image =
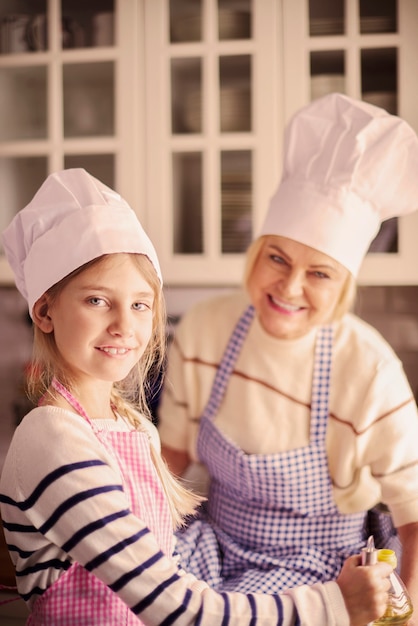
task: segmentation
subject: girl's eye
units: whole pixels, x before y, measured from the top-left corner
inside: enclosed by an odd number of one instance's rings
[[[140,302],[138,302],[133,304],[133,309],[137,311],[140,311],[150,309],[150,308],[146,303]]]
[[[105,304],[104,300],[102,298],[96,297],[90,297],[88,301],[89,303],[95,306],[104,306]]]

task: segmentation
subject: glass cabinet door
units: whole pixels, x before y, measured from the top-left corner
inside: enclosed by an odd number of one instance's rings
[[[397,28],[398,0],[356,0],[352,2],[345,0],[309,0],[310,72],[311,98],[313,99],[334,91],[349,93],[355,89],[364,100],[386,109],[389,113],[397,114],[397,91],[398,87],[397,72],[397,51],[400,42]]]
[[[392,114],[398,114],[397,98],[398,90],[398,51],[399,39],[397,31],[397,0],[359,0],[352,2],[345,0],[309,0],[309,32],[312,42],[312,48],[310,52],[310,70],[311,100],[332,92],[349,93],[356,82],[360,97],[365,101],[385,109]],[[392,219],[383,224],[369,251],[391,253],[398,252],[398,238],[397,219]],[[347,44],[347,34],[351,43]]]
[[[157,3],[147,0],[146,5],[146,32],[151,33],[146,48],[149,61],[147,68],[149,139],[152,144],[147,151],[150,171],[149,182],[150,233],[157,245],[167,283],[237,284],[241,280],[244,254],[259,225],[258,213],[264,214],[278,176],[277,152],[280,139],[276,131],[281,122],[282,108],[277,96],[278,74],[273,76],[272,64],[278,57],[277,18],[280,12],[276,0],[259,3],[252,0],[166,0]]]
[[[298,2],[283,0],[286,92],[284,92],[286,120],[311,100],[333,92],[341,92],[380,107],[392,114],[400,115],[418,131],[418,117],[416,104],[418,85],[416,76],[418,5],[415,0],[312,0]],[[409,283],[416,280],[414,248],[411,244],[411,232],[416,231],[418,215],[412,214],[405,217],[385,221],[371,245],[359,276],[359,281],[371,284]],[[304,78],[298,81],[292,79],[295,74]]]
[[[178,254],[204,254],[212,248],[221,254],[243,253],[251,238],[251,182],[252,174],[250,149],[236,148],[236,135],[245,143],[252,130],[252,56],[248,51],[248,43],[251,36],[252,4],[249,0],[242,2],[222,0],[206,4],[207,13],[203,12],[204,2],[186,0],[169,0],[170,45],[169,61],[171,80],[171,143],[173,206],[173,253]],[[213,195],[214,206],[208,204],[208,187],[218,189]],[[213,138],[218,145],[208,150],[208,137]]]
[[[0,225],[2,229],[9,223],[14,214],[28,202],[50,172],[66,167],[83,167],[111,186],[115,185],[116,157],[116,86],[115,65],[116,61],[115,34],[116,0],[93,0],[87,3],[81,0],[2,0],[0,7],[0,114],[3,122],[0,126],[0,178],[3,198]],[[0,277],[3,276],[4,259],[0,257]]]

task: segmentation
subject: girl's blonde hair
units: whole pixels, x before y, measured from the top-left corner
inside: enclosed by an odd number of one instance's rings
[[[356,296],[357,288],[356,280],[352,274],[348,272],[346,280],[341,290],[340,296],[330,318],[330,322],[339,320],[349,311],[353,308]],[[243,282],[244,286],[248,291],[248,283],[255,265],[258,259],[268,235],[263,235],[253,241],[247,250],[245,264]]]
[[[162,385],[161,373],[164,368],[166,353],[166,312],[161,283],[151,262],[144,254],[128,254],[136,263],[141,274],[153,290],[154,294],[152,332],[150,340],[139,362],[124,380],[114,384],[111,395],[111,401],[118,413],[123,416],[136,428],[140,427],[139,413],[151,420],[151,416],[146,397],[158,391],[156,384]],[[62,359],[55,342],[54,333],[44,333],[35,323],[32,365],[27,378],[28,395],[36,405],[42,397],[44,405],[53,399],[55,393],[50,387],[54,377],[73,393],[77,394],[76,382]],[[151,443],[151,455],[168,500],[172,515],[174,527],[181,526],[187,516],[192,514],[203,499],[188,490],[172,475],[167,465]],[[48,297],[48,307],[56,300],[64,287],[73,279],[85,270],[105,263],[110,255],[104,255],[85,264],[51,287],[46,293]]]

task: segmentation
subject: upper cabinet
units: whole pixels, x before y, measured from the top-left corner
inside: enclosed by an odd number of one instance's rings
[[[416,68],[418,53],[418,3],[414,0],[266,0],[260,2],[241,0],[149,0],[146,4],[147,95],[148,105],[147,182],[148,229],[157,246],[166,282],[171,285],[236,285],[242,281],[243,253],[248,243],[257,233],[266,211],[269,199],[280,179],[283,130],[292,113],[313,99],[336,90],[375,104],[403,117],[418,131],[418,82]],[[364,263],[359,281],[366,284],[409,284],[418,282],[418,261],[414,236],[418,229],[418,214],[384,223]]]
[[[166,285],[240,285],[246,247],[259,230],[271,196],[280,179],[283,129],[292,114],[312,99],[335,90],[376,104],[404,117],[418,131],[418,89],[416,67],[418,55],[418,4],[417,0],[180,0],[2,0],[0,8],[0,116],[0,182],[2,193],[0,229],[25,205],[49,173],[64,167],[83,167],[117,190],[133,205],[156,246]],[[418,232],[418,214],[388,222],[374,243],[359,278],[365,284],[418,284],[418,262],[414,233]],[[11,273],[0,250],[0,281],[11,281]]]
[[[277,0],[254,2],[246,0],[146,0],[147,102],[148,140],[147,144],[149,232],[157,246],[166,282],[170,284],[238,284],[241,279],[244,252],[255,234],[274,182],[279,176],[279,138],[283,120],[281,89],[281,17]]]
[[[135,200],[135,190],[130,182],[135,151],[132,146],[132,120],[135,114],[126,97],[123,102],[119,94],[132,85],[137,93],[136,81],[130,73],[137,55],[138,16],[135,2],[127,2],[122,13],[116,0],[2,0],[0,8],[0,117],[0,179],[1,197],[0,230],[4,229],[15,213],[29,201],[48,174],[62,168],[83,167],[110,186],[123,187],[131,200]],[[0,256],[0,275],[2,282],[12,279],[5,257]],[[134,117],[139,120],[141,111],[139,107]]]
[[[418,2],[413,0],[283,0],[283,14],[284,86],[283,90],[285,121],[299,108],[313,99],[335,90],[374,104],[402,117],[418,132],[418,77],[416,66],[418,51]],[[359,276],[360,284],[418,284],[418,254],[415,241],[418,230],[418,212],[397,220],[390,220],[384,223],[365,260]]]

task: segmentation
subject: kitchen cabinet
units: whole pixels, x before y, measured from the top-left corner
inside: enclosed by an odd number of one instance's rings
[[[343,92],[353,97],[363,99],[402,117],[418,132],[418,79],[416,69],[418,49],[418,3],[414,0],[322,0],[300,1],[284,0],[283,4],[284,96],[285,122],[293,112],[313,98],[334,90]],[[415,241],[418,230],[418,212],[384,224],[379,240],[371,247],[380,251],[382,247],[392,252],[374,252],[367,255],[359,276],[359,283],[365,285],[418,284],[418,252]]]
[[[280,171],[279,164],[280,133],[283,122],[282,75],[282,29],[280,3],[275,0],[252,2],[248,0],[181,0],[161,1],[147,0],[146,5],[146,26],[147,74],[154,77],[147,85],[149,139],[147,143],[149,230],[152,239],[156,242],[166,282],[170,284],[212,285],[237,284],[241,281],[244,251],[261,224],[261,219]]]
[[[142,58],[138,45],[141,22],[138,16],[138,3],[133,1],[91,0],[87,3],[82,0],[2,0],[0,11],[0,88],[2,96],[0,102],[0,179],[1,197],[0,230],[4,229],[15,213],[29,201],[49,173],[63,168],[84,167],[107,184],[122,191],[133,204],[138,193],[136,185],[143,187],[141,155],[137,155],[137,143],[143,139],[137,130],[141,124],[142,115],[138,86],[139,73],[136,69]],[[12,282],[12,275],[5,258],[0,255],[0,280],[4,283]]]
[[[147,74],[154,72],[153,80],[147,84],[149,140],[147,144],[149,231],[158,248],[166,281],[171,285],[236,285],[241,282],[245,247],[260,227],[270,198],[280,178],[283,127],[293,113],[312,99],[333,91],[339,91],[375,104],[403,117],[418,131],[418,87],[415,62],[418,51],[418,3],[413,0],[265,0],[259,2],[238,0],[176,0],[156,2],[149,0],[147,7]],[[366,259],[358,281],[363,284],[415,284],[418,280],[418,256],[414,239],[418,229],[418,213],[385,224]]]
[[[418,131],[416,59],[418,51],[418,2],[412,0],[187,0],[5,0],[0,7],[0,86],[3,94],[0,109],[4,122],[0,129],[0,179],[2,192],[1,229],[30,198],[49,172],[65,167],[82,166],[117,190],[132,204],[157,248],[167,286],[234,286],[241,283],[246,246],[258,232],[270,198],[280,178],[283,127],[293,113],[313,98],[335,90],[379,104],[403,117]],[[392,244],[368,255],[359,279],[362,284],[414,284],[418,282],[418,257],[413,234],[418,232],[418,213],[390,223],[379,241],[394,233]],[[30,18],[25,41],[10,44],[8,23],[13,17]],[[0,281],[11,281],[9,268],[0,254]]]

